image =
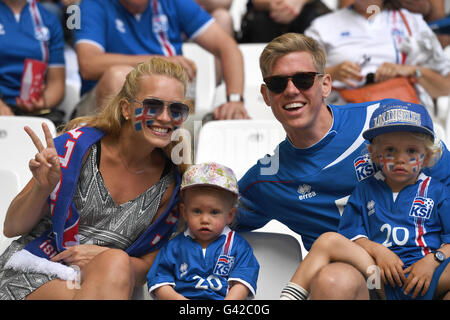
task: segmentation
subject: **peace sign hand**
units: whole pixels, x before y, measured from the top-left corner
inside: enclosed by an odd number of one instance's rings
[[[24,129],[31,139],[38,151],[34,159],[29,160],[29,167],[33,175],[37,187],[44,191],[44,190],[50,194],[56,186],[60,178],[61,173],[59,157],[55,148],[52,136],[48,127],[45,123],[42,123],[42,129],[43,129],[47,146],[45,148],[41,141],[30,127],[26,126]]]

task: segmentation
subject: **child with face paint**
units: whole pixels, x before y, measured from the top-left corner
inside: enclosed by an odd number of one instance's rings
[[[303,299],[309,296],[309,289],[313,276],[320,275],[320,269],[332,262],[346,262],[357,268],[367,280],[368,290],[376,289],[380,298],[393,299],[428,299],[439,298],[450,299],[450,269],[448,265],[450,252],[450,193],[444,185],[422,172],[423,168],[431,166],[440,159],[441,143],[435,144],[432,121],[424,106],[393,100],[389,103],[381,104],[373,113],[370,120],[369,129],[363,132],[363,137],[371,142],[368,147],[373,162],[379,169],[376,174],[360,182],[350,197],[343,213],[337,233],[326,233],[317,239],[306,258],[300,265],[290,282],[282,291],[281,299]]]

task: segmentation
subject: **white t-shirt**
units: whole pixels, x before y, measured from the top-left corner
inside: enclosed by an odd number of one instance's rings
[[[397,10],[383,10],[377,14],[374,14],[367,19],[355,11],[350,6],[316,18],[305,32],[306,35],[314,38],[322,45],[327,55],[327,67],[333,66],[346,61],[353,61],[361,64],[365,59],[370,58],[362,67],[361,73],[365,76],[369,73],[374,73],[385,62],[400,64],[420,65],[434,70],[445,76],[450,72],[450,62],[447,58],[436,36],[423,19],[420,14],[414,14],[406,10],[402,9],[411,31],[412,37],[410,37],[407,27]],[[418,91],[422,103],[427,104],[427,96],[422,97],[423,88],[419,87]],[[333,81],[333,86],[337,88],[345,87],[345,84],[339,81]],[[359,84],[365,84],[365,79]]]

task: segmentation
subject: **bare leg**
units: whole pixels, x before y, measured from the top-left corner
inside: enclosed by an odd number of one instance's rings
[[[300,264],[292,278],[291,281],[301,286],[307,290],[310,290],[311,281],[320,270],[327,265],[333,262],[344,262],[353,266],[367,277],[371,275],[367,273],[369,267],[376,264],[372,258],[363,248],[337,233],[332,232],[328,232],[321,235],[314,243],[311,249],[305,259]]]
[[[444,297],[441,299],[446,300],[450,300],[450,262],[445,268],[445,269],[442,273],[439,279],[438,286],[437,284],[435,295],[437,297]]]
[[[99,254],[87,265],[83,268],[82,273],[81,285],[79,289],[74,288],[73,284],[62,280],[52,280],[39,288],[27,296],[27,300],[31,300],[38,299],[42,300],[71,299],[130,299],[135,281],[130,262],[130,257],[124,251],[115,249],[109,249]]]
[[[311,283],[311,289],[310,300],[369,300],[369,292],[364,278],[362,274],[352,266],[346,263],[336,262],[326,266],[320,270]]]

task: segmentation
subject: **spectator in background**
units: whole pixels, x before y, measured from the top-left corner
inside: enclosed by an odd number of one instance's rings
[[[413,14],[404,9],[400,9],[405,19],[400,15],[394,1],[386,0],[355,0],[352,6],[341,9],[322,17],[317,18],[304,33],[316,39],[324,49],[327,55],[326,72],[332,76],[334,88],[349,88],[360,87],[371,81],[369,74],[373,74],[373,82],[379,82],[399,76],[412,77],[416,80],[415,88],[421,103],[426,106],[430,113],[434,114],[434,105],[433,98],[450,94],[450,62],[446,57],[435,35],[420,15]],[[336,89],[328,99],[330,103],[345,104]],[[370,10],[370,5],[376,5],[382,8],[380,12]]]
[[[220,59],[226,87],[227,102],[215,109],[214,113],[215,119],[231,119],[248,118],[242,99],[244,82],[243,59],[236,42],[196,3],[192,0],[82,0],[81,5],[81,29],[76,31],[75,48],[78,55],[80,72],[83,80],[81,92],[84,96],[78,107],[78,115],[95,113],[106,97],[117,92],[122,86],[124,77],[135,64],[155,55],[166,56],[168,60],[179,63],[186,69],[190,79],[195,78],[196,66],[192,61],[182,56],[183,34],[213,54]]]
[[[0,0],[0,115],[36,115],[46,117],[54,121],[56,126],[62,122],[63,114],[54,109],[64,96],[65,84],[64,42],[62,30],[57,17],[40,6],[34,1],[20,0]],[[24,100],[20,98],[21,83],[24,72],[24,66],[26,58],[43,62],[47,64],[45,78],[39,94],[34,98]]]
[[[415,13],[419,13],[423,15],[424,20],[428,23],[444,18],[446,16],[445,7],[445,0],[397,0],[399,6],[406,9],[411,12]],[[444,48],[450,44],[450,36],[443,34],[438,34],[437,36],[443,48]],[[340,0],[339,6],[342,8],[353,4],[354,0]]]
[[[316,17],[331,12],[327,6],[319,0],[249,0],[247,3],[247,10],[242,20],[241,27],[241,33],[237,35],[238,41],[244,43],[263,43],[271,41],[274,38],[285,33],[290,32],[303,33],[304,31]]]

